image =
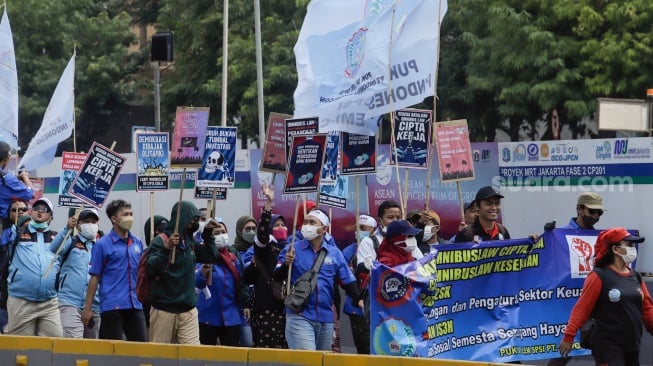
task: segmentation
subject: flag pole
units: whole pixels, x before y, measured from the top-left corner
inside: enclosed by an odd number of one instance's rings
[[[395,167],[395,172],[397,179],[397,184],[401,209],[402,209],[402,219],[405,219],[406,204],[402,193],[401,180],[399,174],[399,167],[397,159],[396,148],[395,123],[394,108],[394,98],[389,98],[390,100],[391,148],[390,155],[391,153],[391,161],[394,153]],[[389,35],[388,60],[387,79],[388,77],[388,95],[392,92],[391,63],[392,54],[393,36],[394,23],[396,12],[396,1],[393,5],[392,18]]]
[[[431,178],[433,161],[435,158],[435,143],[436,139],[435,134],[435,124],[437,120],[437,84],[439,67],[440,45],[441,35],[440,31],[441,27],[441,22],[442,0],[438,0],[438,12],[437,16],[438,28],[438,40],[436,46],[436,53],[434,77],[433,104],[433,116],[431,122],[431,145],[428,149],[434,151],[431,155],[431,161],[427,162],[428,166],[426,180],[426,204],[425,209],[428,210],[429,206],[431,186]],[[459,187],[459,193],[460,191],[460,185]]]
[[[224,0],[223,5],[223,42],[222,46],[223,50],[222,54],[223,58],[222,69],[222,76],[221,99],[222,103],[221,108],[221,123],[222,127],[227,127],[227,89],[228,79],[227,75],[228,71],[228,43],[229,21],[229,0]]]
[[[256,51],[256,64],[257,86],[258,117],[258,136],[259,148],[263,149],[265,135],[264,108],[263,72],[262,69],[262,50],[261,41],[260,0],[254,0],[255,35]]]

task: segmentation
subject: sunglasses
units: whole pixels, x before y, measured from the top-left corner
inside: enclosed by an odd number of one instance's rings
[[[27,208],[23,207],[19,208],[13,208],[12,207],[11,212],[27,212]]]
[[[255,227],[246,227],[242,230],[245,232],[254,232],[258,229]]]
[[[49,207],[40,205],[38,206],[34,206],[32,209],[32,211],[46,213],[50,213]]]
[[[603,214],[603,210],[599,209],[592,209],[588,208],[588,211],[590,215],[596,215],[601,216]]]

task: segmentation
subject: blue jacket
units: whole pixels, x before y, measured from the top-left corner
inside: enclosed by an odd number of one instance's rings
[[[100,277],[99,286],[100,297],[102,300],[100,308],[101,312],[112,310],[137,309],[142,309],[142,305],[136,295],[136,284],[139,260],[143,252],[143,243],[130,232],[127,241],[119,237],[113,229],[96,242],[91,252],[91,259],[89,267],[89,273]]]
[[[50,250],[55,253],[61,245],[63,246],[59,252],[58,258],[60,263],[58,301],[60,305],[69,305],[80,309],[84,309],[87,285],[90,278],[88,271],[92,249],[95,243],[80,235],[73,236],[69,236],[65,243],[62,244],[63,240],[66,235],[67,228],[63,228],[50,245]],[[99,313],[100,309],[100,291],[96,291],[95,297],[92,307],[93,312]]]
[[[4,174],[1,178],[4,184],[0,184],[0,218],[8,218],[8,210],[11,204],[11,201],[22,201],[26,202],[32,199],[34,195],[32,188],[28,187],[13,174],[0,171],[0,175]]]
[[[222,264],[212,264],[212,283],[208,287],[211,294],[211,298],[207,300],[205,295],[202,291],[198,295],[198,300],[196,305],[198,312],[198,319],[199,323],[218,327],[241,325],[241,319],[240,315],[242,307],[243,299],[243,286],[247,289],[245,284],[241,282],[240,288],[237,288],[236,279],[226,266]],[[196,264],[196,288],[201,289],[207,287],[206,280],[202,274],[201,270],[202,264]],[[233,262],[240,275],[243,270],[242,262],[235,254]],[[237,252],[234,248],[232,254]]]
[[[354,276],[348,266],[342,253],[339,248],[324,239],[322,243],[322,248],[327,248],[327,254],[318,274],[318,278],[316,287],[310,296],[300,315],[312,321],[327,323],[334,323],[334,315],[332,309],[335,280],[338,278],[342,286],[356,281]],[[312,267],[318,253],[314,251],[310,242],[304,240],[294,242],[295,258],[292,269],[291,276],[291,282],[294,283],[305,272],[309,271]],[[275,271],[283,266],[285,259],[285,255],[290,245],[287,245],[280,253]],[[292,310],[286,308],[286,314],[293,314]]]
[[[363,310],[353,302],[351,297],[347,293],[345,297],[345,302],[343,306],[343,313],[350,315],[358,315],[363,316]],[[356,253],[357,249],[357,243],[355,242],[345,248],[342,252],[345,259],[346,263],[348,263],[351,271],[354,272],[355,270],[356,263],[351,263],[353,258]]]
[[[57,296],[55,288],[55,277],[60,265],[53,252],[51,252],[49,245],[53,240],[57,233],[53,231],[38,232],[30,225],[22,234],[18,240],[12,262],[9,268],[8,285],[8,292],[11,297],[38,302],[49,300]],[[45,278],[43,276],[54,259],[54,264]]]

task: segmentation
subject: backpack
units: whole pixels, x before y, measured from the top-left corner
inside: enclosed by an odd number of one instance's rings
[[[150,291],[152,282],[158,280],[161,276],[151,276],[147,275],[147,259],[149,252],[149,246],[143,252],[139,260],[137,275],[137,279],[136,290],[137,299],[144,305],[148,305],[150,302]],[[164,243],[168,241],[168,237],[166,233],[162,233],[158,235],[164,242]]]

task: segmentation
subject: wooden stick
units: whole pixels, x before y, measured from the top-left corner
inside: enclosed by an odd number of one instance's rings
[[[293,226],[296,231],[297,223],[297,218],[299,210],[300,202],[299,198],[296,202],[296,204],[293,221]],[[291,286],[291,284],[292,262],[289,267],[287,281],[287,285],[286,283],[287,289],[287,294],[290,294]],[[291,245],[289,251],[294,254],[294,246],[296,235],[292,235]]]
[[[149,232],[150,238],[150,243],[154,238],[155,234],[154,209],[154,192],[150,192],[150,234]]]
[[[459,205],[461,216],[461,222],[465,222],[464,206],[462,194],[461,182],[460,181],[456,181],[457,189],[458,193]]]
[[[174,229],[173,234],[178,234],[179,228],[181,209],[181,205],[183,197],[183,192],[185,181],[186,172],[186,168],[184,166],[181,179],[181,183],[177,208],[176,216],[176,220]],[[177,250],[176,246],[173,250],[172,255],[170,259],[170,263],[174,263],[175,261],[176,255],[176,248]]]
[[[46,278],[53,267],[55,262],[56,262],[61,250],[64,246],[67,240],[70,236],[73,230],[74,229],[68,229],[66,234],[62,242],[59,246],[54,256],[42,277],[42,278]],[[74,217],[77,218],[79,214],[84,207],[84,204],[82,203],[79,208],[75,211]]]
[[[359,191],[360,175],[356,175],[355,180],[355,188],[356,186],[355,193],[356,197],[355,198],[355,226],[356,240],[357,244],[360,244],[360,230],[358,222],[358,218],[360,217],[360,212]]]

